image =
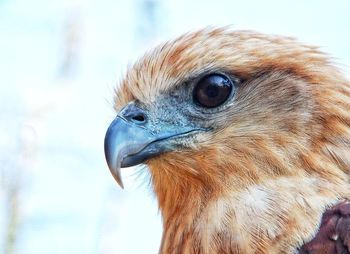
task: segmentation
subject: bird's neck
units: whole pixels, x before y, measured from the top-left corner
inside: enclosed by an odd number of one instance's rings
[[[337,187],[332,185],[325,188],[327,181],[323,183],[314,179],[309,179],[304,177],[286,178],[281,177],[269,180],[264,183],[251,186],[240,190],[220,192],[208,189],[208,185],[187,177],[182,179],[175,174],[168,174],[164,171],[159,175],[151,168],[154,189],[163,218],[163,235],[160,253],[253,253],[264,253],[269,249],[274,249],[278,254],[282,247],[290,253],[305,240],[310,238],[318,227],[319,220],[326,206],[336,202],[340,192],[336,191]],[[298,229],[301,234],[293,238],[290,233]],[[315,204],[313,200],[319,200]],[[227,186],[226,182],[221,184]]]
[[[198,220],[206,206],[205,202],[210,197],[206,197],[207,193],[199,186],[195,188],[184,188],[177,186],[178,190],[176,194],[170,190],[168,193],[158,193],[159,204],[163,219],[163,233],[160,253],[204,253],[202,250],[200,235],[199,236]]]
[[[212,195],[211,190],[204,186],[204,184],[190,177],[182,178],[175,174],[166,174],[166,172],[160,172],[161,176],[152,170],[153,176],[153,187],[158,200],[159,206],[163,219],[163,233],[160,253],[204,253],[201,248],[198,224],[197,220],[201,215]]]

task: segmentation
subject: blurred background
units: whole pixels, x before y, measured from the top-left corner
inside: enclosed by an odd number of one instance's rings
[[[244,0],[240,1],[132,0],[0,0],[0,253],[11,254],[71,253],[80,254],[115,253],[157,253],[161,237],[161,222],[156,201],[147,183],[147,175],[138,178],[134,169],[123,170],[125,190],[121,190],[114,181],[104,161],[103,142],[105,131],[115,115],[112,108],[113,87],[117,85],[128,64],[133,62],[143,51],[162,41],[173,37],[189,30],[209,25],[231,25],[235,29],[251,29],[267,33],[283,34],[296,37],[305,42],[318,45],[333,56],[348,77],[350,73],[350,0],[329,1],[315,0],[273,1],[269,0],[259,1]]]

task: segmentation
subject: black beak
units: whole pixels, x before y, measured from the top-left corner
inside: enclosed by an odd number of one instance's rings
[[[137,107],[134,103],[130,103],[120,112],[110,125],[106,133],[104,144],[105,155],[108,166],[113,176],[120,186],[123,188],[123,184],[120,173],[120,168],[133,166],[142,163],[148,159],[167,151],[175,150],[169,141],[170,138],[185,135],[196,130],[192,128],[169,126],[158,126],[161,131],[154,132],[150,128],[148,116],[143,110]]]

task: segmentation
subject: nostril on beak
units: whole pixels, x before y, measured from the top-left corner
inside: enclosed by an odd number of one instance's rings
[[[139,123],[140,124],[145,122],[146,120],[144,115],[142,114],[137,114],[139,115],[132,116],[131,120],[135,123]]]
[[[126,120],[134,123],[140,125],[145,124],[147,120],[147,118],[146,114],[143,109],[140,108],[135,105],[136,104],[130,103],[132,104],[128,104],[120,113],[120,117],[121,116]]]

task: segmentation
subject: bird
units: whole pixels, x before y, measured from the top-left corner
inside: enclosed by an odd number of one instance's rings
[[[163,43],[148,51],[129,67],[113,93],[113,106],[117,115],[106,131],[104,146],[106,161],[115,180],[123,187],[120,171],[124,168],[146,163],[150,177],[150,185],[157,199],[162,218],[163,232],[159,253],[187,253],[191,254],[238,253],[349,253],[350,176],[350,83],[332,58],[315,46],[300,42],[293,37],[265,34],[248,30],[234,30],[229,27],[208,27],[191,31]]]

